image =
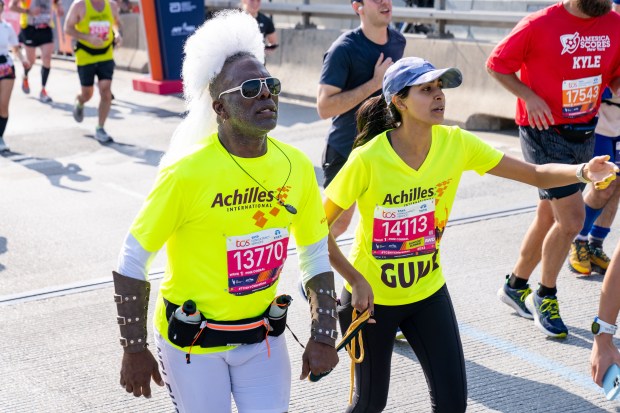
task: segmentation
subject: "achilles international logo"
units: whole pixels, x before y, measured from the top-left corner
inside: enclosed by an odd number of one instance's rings
[[[288,185],[280,187],[275,191],[271,190],[265,190],[260,187],[245,188],[245,190],[234,189],[234,192],[227,194],[221,193],[217,193],[212,202],[211,208],[225,207],[228,212],[247,210],[257,210],[252,217],[258,227],[263,228],[269,219],[269,216],[276,217],[280,211],[280,206],[274,206],[272,202],[283,203],[287,199],[291,186]],[[267,211],[263,213],[263,209]]]
[[[571,54],[575,53],[578,49],[582,49],[588,52],[603,51],[610,47],[610,39],[608,35],[592,36],[581,36],[578,31],[572,34],[566,34],[559,37],[563,48],[561,55],[566,53]]]

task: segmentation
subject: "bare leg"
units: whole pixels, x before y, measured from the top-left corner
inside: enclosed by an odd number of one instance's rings
[[[581,192],[579,192],[561,199],[555,199],[550,202],[556,222],[551,228],[544,240],[542,247],[542,273],[541,284],[549,288],[555,288],[559,273],[568,253],[572,241],[581,229],[585,215],[583,200]]]
[[[108,116],[110,109],[112,100],[111,85],[111,80],[99,80],[98,83],[100,95],[101,100],[100,101],[98,113],[98,119],[99,123],[98,126],[103,127],[106,120]]]
[[[550,200],[540,200],[538,206],[536,216],[525,235],[521,244],[520,255],[513,270],[514,274],[523,279],[529,279],[533,271],[541,260],[543,242],[554,222],[553,213]]]
[[[595,225],[606,228],[610,228],[615,218],[618,208],[618,204],[620,200],[620,186],[617,181],[613,181],[610,186],[606,189],[602,191],[591,191],[594,192],[607,192],[611,193],[600,215],[595,222]]]
[[[81,105],[83,105],[91,99],[93,95],[94,90],[94,86],[83,86],[82,85],[80,94],[77,95],[76,98],[80,104]]]
[[[12,91],[14,84],[15,79],[4,79],[0,81],[0,117],[8,118],[9,114],[9,103]]]
[[[36,59],[36,48],[27,46],[24,46],[26,59],[29,63],[31,68],[35,63]]]

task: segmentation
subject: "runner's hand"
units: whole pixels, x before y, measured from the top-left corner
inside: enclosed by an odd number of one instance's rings
[[[103,46],[103,40],[99,37],[94,35],[90,35],[88,39],[88,42],[92,44],[92,45],[96,47],[100,47]]]
[[[598,156],[591,159],[586,166],[584,171],[586,178],[592,181],[594,188],[598,190],[606,189],[612,181],[616,179],[616,175],[619,171],[618,166],[611,162],[609,162],[609,155],[602,156]]]
[[[609,367],[614,363],[620,365],[620,353],[613,343],[612,336],[606,335],[610,337],[605,337],[601,336],[595,336],[590,359],[591,371],[592,378],[598,386],[602,387],[602,381],[605,374]]]
[[[339,359],[335,348],[329,345],[317,342],[311,339],[309,339],[302,357],[302,370],[300,380],[303,380],[308,377],[311,371],[315,376],[319,376],[329,372],[338,364]]]
[[[387,70],[393,63],[392,59],[389,57],[384,59],[384,55],[385,54],[381,53],[376,63],[374,68],[374,72],[372,80],[375,86],[374,90],[379,90],[382,88],[383,80],[384,75]]]
[[[144,351],[136,353],[124,353],[123,356],[120,377],[120,385],[125,388],[128,393],[133,393],[135,397],[143,396],[150,399],[151,393],[150,382],[152,377],[153,381],[160,386],[164,386],[164,382],[161,377],[157,362],[151,352],[147,348]]]
[[[554,124],[554,122],[550,108],[545,101],[533,92],[532,95],[525,100],[524,100],[528,114],[528,121],[531,127],[534,127],[540,130],[544,130],[548,129],[550,125]]]
[[[119,48],[120,47],[121,47],[123,42],[122,38],[123,37],[118,34],[116,34],[114,39],[115,47]]]
[[[351,304],[359,313],[363,313],[367,308],[371,317],[374,315],[374,296],[372,288],[365,278],[362,276],[357,279],[356,283],[351,285],[352,289],[352,295]],[[375,323],[375,319],[370,318],[369,323]]]

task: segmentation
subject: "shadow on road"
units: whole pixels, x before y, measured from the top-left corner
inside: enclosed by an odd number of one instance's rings
[[[562,388],[561,384],[564,379],[558,379],[558,385],[543,383],[512,375],[505,374],[481,365],[473,361],[465,360],[468,384],[468,398],[494,411],[505,412],[541,412],[564,411],[566,406],[571,406],[572,411],[587,412],[607,412],[608,410],[599,407],[587,400]],[[420,363],[409,344],[403,341],[396,341],[394,348],[394,352],[411,359],[412,363]],[[550,399],[557,400],[562,400],[562,406],[549,406]],[[409,378],[415,383],[415,378]],[[600,397],[605,398],[601,392]]]
[[[165,118],[176,117],[181,118],[182,113],[152,106],[140,105],[127,101],[115,99],[112,103],[108,117],[110,119],[124,119],[136,114],[148,114],[158,118]],[[84,105],[84,118],[97,118],[98,112],[99,98],[96,96]],[[57,102],[53,102],[49,104],[51,108],[67,112],[72,115],[73,109],[73,103]]]
[[[10,151],[5,151],[0,153],[1,156],[13,162],[36,172],[40,173],[46,177],[52,185],[56,187],[73,191],[85,193],[90,191],[70,187],[61,183],[62,178],[65,177],[72,181],[79,182],[84,182],[92,179],[88,176],[81,174],[82,170],[80,166],[74,163],[69,163],[65,165],[58,161],[53,159],[34,157],[16,152]]]
[[[608,412],[604,409],[577,395],[565,390],[561,386],[561,380],[558,380],[559,385],[543,383],[511,375],[504,374],[471,361],[466,361],[469,398],[495,411],[508,412],[563,412],[569,405],[571,410],[581,412]],[[550,405],[550,400],[561,401],[561,405]],[[604,398],[602,392],[599,397]]]
[[[141,164],[143,164],[157,167],[164,153],[165,152],[145,148],[123,143],[115,142],[100,143],[100,145],[117,151],[118,152],[127,156],[139,159]],[[95,139],[93,134],[86,134],[83,136],[90,138]]]

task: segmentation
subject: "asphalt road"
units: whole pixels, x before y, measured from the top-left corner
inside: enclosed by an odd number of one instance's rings
[[[97,95],[88,106],[84,122],[76,125],[70,113],[79,82],[71,62],[55,61],[47,90],[55,102],[49,105],[38,102],[38,69],[31,72],[32,95],[24,95],[17,84],[13,92],[9,125],[4,137],[12,150],[0,156],[0,308],[4,317],[0,325],[0,412],[171,412],[172,406],[164,389],[157,388],[151,400],[135,400],[117,385],[121,351],[118,345],[110,272],[115,267],[120,245],[156,174],[157,164],[185,107],[179,97],[150,95],[132,91],[131,82],[139,74],[117,71],[113,87],[115,99],[106,129],[116,142],[103,145],[94,140]],[[597,308],[602,275],[579,279],[564,269],[559,278],[559,293],[562,315],[571,332],[566,340],[546,339],[529,321],[518,317],[494,296],[513,264],[537,199],[536,190],[519,183],[468,173],[463,178],[448,230],[442,240],[443,266],[460,324],[469,382],[469,412],[620,412],[619,402],[608,402],[590,379],[588,360],[592,339],[588,329]],[[281,98],[278,128],[271,135],[302,148],[312,160],[320,180],[320,159],[329,122],[320,120],[313,106]],[[396,342],[392,367],[392,384],[386,412],[430,412],[425,378],[408,344]],[[316,384],[294,380],[290,412],[343,412],[348,394],[348,360],[343,352],[337,370]],[[307,307],[296,293],[296,253],[293,249],[279,288],[295,296],[289,323],[303,343],[307,338]],[[521,156],[514,130],[503,133],[479,132],[483,138],[510,155]],[[300,369],[301,347],[288,335],[294,378]],[[154,288],[166,258],[162,252],[153,265]],[[609,254],[618,239],[615,225],[607,245]],[[340,239],[346,251],[351,230]],[[533,277],[534,286],[539,277],[539,271]]]

